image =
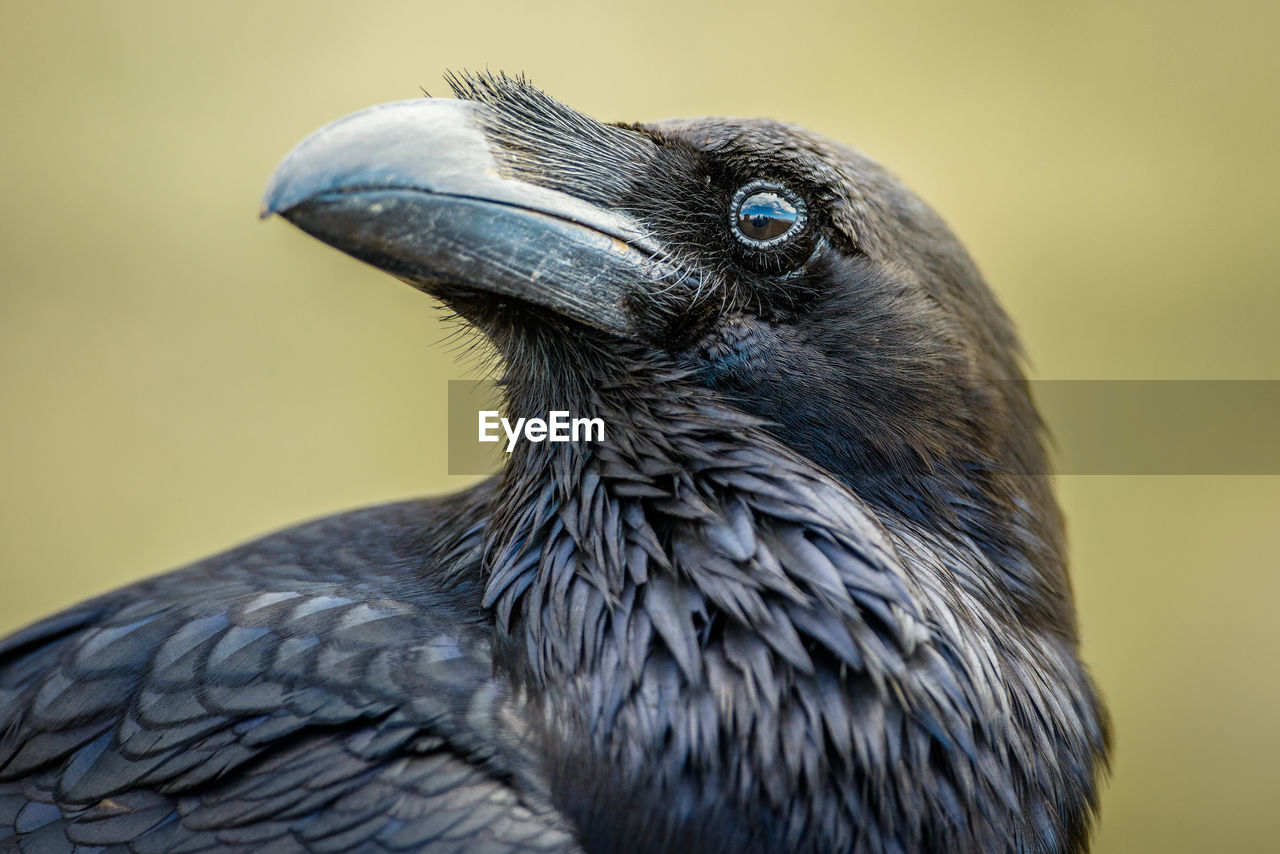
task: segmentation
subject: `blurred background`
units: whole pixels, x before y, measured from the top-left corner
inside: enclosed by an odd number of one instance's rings
[[[949,219],[1020,326],[1036,377],[1052,379],[1280,378],[1280,68],[1275,4],[1150,2],[798,3],[655,0],[645,3],[235,2],[5,4],[0,70],[4,82],[0,182],[0,632],[113,586],[190,561],[286,523],[361,504],[456,489],[470,481],[445,475],[445,381],[469,375],[454,363],[437,310],[421,295],[275,221],[257,221],[257,200],[274,165],[299,138],[329,120],[376,102],[447,92],[440,75],[448,67],[520,71],[569,104],[608,121],[710,114],[764,115],[794,121],[857,146],[889,165]],[[1276,670],[1279,477],[1059,477],[1070,526],[1085,652],[1116,719],[1116,754],[1096,843],[1097,852],[1275,851],[1275,801],[1280,792],[1280,679]]]

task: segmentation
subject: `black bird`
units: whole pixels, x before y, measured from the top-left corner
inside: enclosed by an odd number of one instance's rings
[[[273,177],[263,209],[435,296],[487,337],[501,360],[506,411],[517,417],[563,410],[605,420],[602,442],[518,444],[501,475],[456,496],[365,509],[303,525],[85,603],[19,632],[0,643],[0,848],[28,851],[829,852],[1076,852],[1085,850],[1108,744],[1103,710],[1080,659],[1059,514],[1046,479],[1042,437],[1011,326],[963,249],[936,215],[879,165],[790,124],[714,119],[614,126],[586,118],[518,79],[488,75],[451,78],[457,100],[423,99],[380,106],[336,122],[299,145]]]

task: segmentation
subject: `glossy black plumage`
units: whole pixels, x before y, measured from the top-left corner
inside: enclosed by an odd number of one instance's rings
[[[9,638],[0,649],[0,842],[29,850],[206,851],[1083,851],[1105,752],[1105,719],[1078,656],[1057,511],[1043,477],[1043,453],[1012,330],[967,257],[936,216],[871,161],[796,128],[767,122],[700,120],[645,126],[603,126],[516,80],[483,77],[455,81],[463,106],[398,106],[377,119],[425,116],[445,159],[478,144],[492,161],[464,194],[442,189],[428,166],[371,172],[379,141],[356,116],[338,145],[326,129],[282,167],[266,209],[438,296],[488,336],[503,362],[508,411],[531,415],[561,408],[604,418],[607,440],[595,445],[518,445],[502,475],[460,496],[366,510],[302,526],[92,601]],[[734,191],[763,178],[805,197],[811,221],[796,239],[757,253],[728,234]],[[452,241],[499,221],[476,186],[501,198],[502,221],[533,230],[505,255],[511,231],[492,232],[483,254],[444,254],[430,224],[449,220]],[[560,240],[603,253],[600,269],[538,267],[522,297],[517,273]]]
[[[433,840],[444,850],[572,851],[558,822],[518,802],[498,776],[524,773],[504,757],[504,742],[520,738],[501,723],[502,693],[484,689],[490,673],[490,641],[477,605],[478,528],[467,521],[482,491],[449,502],[417,502],[361,511],[305,525],[101,598],[10,638],[4,645],[0,701],[6,727],[0,761],[10,782],[0,784],[0,827],[18,830],[24,850],[40,851],[134,842],[136,850],[386,850],[414,850]]]

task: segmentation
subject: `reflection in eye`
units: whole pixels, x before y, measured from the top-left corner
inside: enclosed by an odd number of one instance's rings
[[[805,205],[799,197],[785,188],[763,182],[754,182],[739,189],[733,204],[732,222],[741,242],[756,249],[775,245],[786,241],[802,230],[805,219]]]
[[[799,214],[795,206],[774,192],[760,192],[748,196],[743,202],[738,211],[738,228],[746,236],[754,240],[761,241],[771,240],[784,234],[791,229],[798,219]]]

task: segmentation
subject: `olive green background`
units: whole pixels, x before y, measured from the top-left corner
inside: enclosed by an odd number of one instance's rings
[[[1280,169],[1280,80],[1274,4],[1148,2],[1006,3],[766,2],[488,3],[4,3],[0,42],[0,631],[82,598],[296,520],[368,502],[456,489],[470,480],[445,475],[445,380],[473,376],[428,299],[277,222],[256,221],[258,197],[278,158],[319,124],[372,103],[440,92],[445,68],[521,69],[553,94],[604,120],[707,114],[769,115],[795,121],[858,146],[892,167],[950,220],[1020,325],[1038,378],[1280,378]],[[1095,850],[1102,852],[1274,851],[1280,776],[1280,681],[1276,667],[1280,477],[1062,477],[1086,654],[1115,714],[1117,748]]]

